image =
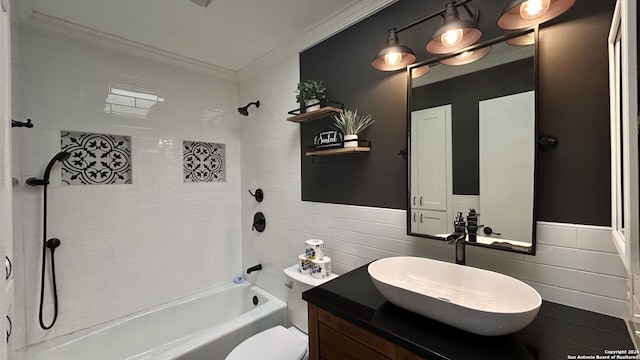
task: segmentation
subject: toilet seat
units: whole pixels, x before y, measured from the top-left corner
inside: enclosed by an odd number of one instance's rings
[[[243,360],[252,359],[275,360],[298,360],[303,359],[307,352],[307,343],[300,337],[294,334],[282,326],[276,326],[255,335],[245,340],[232,350],[226,358],[226,360]]]

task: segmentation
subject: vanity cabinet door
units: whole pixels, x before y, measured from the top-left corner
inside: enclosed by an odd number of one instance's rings
[[[309,303],[308,308],[309,352],[309,360],[381,360],[385,359],[402,360],[416,360],[422,358],[374,334],[354,325],[343,319]]]
[[[389,358],[376,352],[362,344],[323,324],[319,324],[320,359],[327,360],[388,360]]]
[[[448,208],[448,199],[450,194],[449,183],[448,154],[450,146],[448,137],[451,112],[451,104],[434,108],[411,112],[411,127],[412,134],[411,151],[411,196],[412,208],[446,212]]]
[[[447,227],[447,212],[415,209],[411,209],[412,232],[423,234],[442,234],[451,233]]]
[[[447,234],[447,223],[452,222],[452,169],[451,104],[411,112],[410,166],[411,170],[410,181],[410,204],[412,215],[410,232],[428,235]]]

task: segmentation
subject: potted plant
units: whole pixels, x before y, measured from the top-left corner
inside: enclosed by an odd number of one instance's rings
[[[325,94],[326,88],[321,80],[307,80],[303,82],[298,83],[296,93],[296,99],[300,106],[301,112],[315,110],[320,108],[320,101],[326,98]]]
[[[373,120],[371,114],[359,117],[358,114],[358,110],[353,111],[349,110],[346,110],[337,116],[333,115],[334,121],[334,126],[344,134],[344,147],[358,147],[358,134],[363,130],[372,124],[376,120]]]

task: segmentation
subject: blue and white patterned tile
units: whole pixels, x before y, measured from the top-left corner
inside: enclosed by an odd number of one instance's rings
[[[61,149],[71,154],[68,160],[62,162],[62,182],[70,185],[83,184],[81,185],[131,184],[131,138],[126,136],[100,134],[79,132],[61,131]]]
[[[183,148],[183,164],[184,182],[220,182],[225,181],[225,145],[221,144],[189,141],[184,141]]]

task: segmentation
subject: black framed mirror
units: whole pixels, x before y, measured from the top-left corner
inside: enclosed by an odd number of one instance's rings
[[[470,209],[474,209],[480,214],[478,235],[467,239],[469,244],[535,255],[535,176],[537,147],[537,27],[508,34],[450,55],[438,57],[409,67],[407,126],[408,158],[407,233],[411,235],[441,240],[453,232],[453,221],[459,211],[466,217]]]

